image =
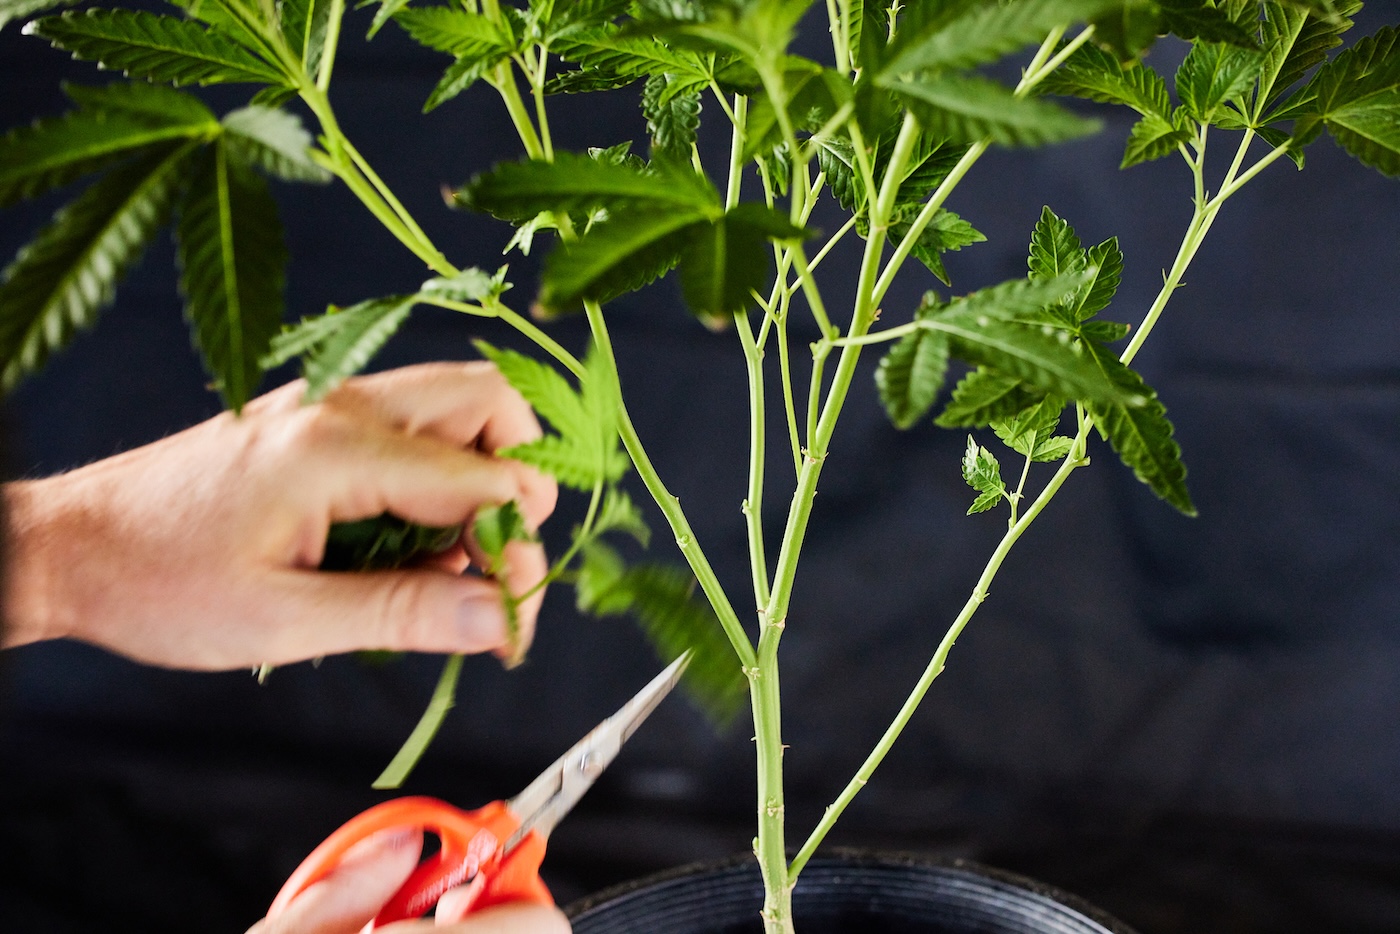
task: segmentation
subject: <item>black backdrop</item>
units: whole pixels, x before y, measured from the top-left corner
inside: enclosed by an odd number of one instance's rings
[[[1143,490],[1102,445],[1015,552],[922,711],[831,840],[972,856],[1070,888],[1149,933],[1400,930],[1400,554],[1400,189],[1323,141],[1309,151],[1306,173],[1278,164],[1229,204],[1140,362],[1177,424],[1201,518],[1185,520]],[[261,687],[244,672],[210,676],[146,669],[84,646],[54,643],[9,652],[0,771],[0,930],[240,931],[258,917],[295,861],[340,821],[377,798],[368,783],[410,728],[430,692],[438,661],[420,657],[380,669],[342,658],[279,670]],[[858,382],[823,481],[783,651],[791,826],[800,834],[845,782],[917,676],[1001,530],[997,517],[963,517],[970,494],[957,475],[964,434],[923,427],[900,434],[879,413],[868,368]],[[161,237],[99,324],[10,399],[22,473],[50,473],[156,438],[217,411],[179,317],[168,236]],[[685,703],[668,703],[554,839],[545,872],[562,901],[649,870],[745,850],[751,835],[751,750],[744,722],[719,736]],[[563,593],[551,597],[529,665],[508,675],[487,659],[468,662],[459,706],[409,788],[469,804],[508,794],[644,681],[657,663],[630,626],[578,620]],[[1111,116],[1104,135],[1046,151],[988,155],[951,204],[991,238],[948,258],[959,291],[1023,274],[1025,240],[1044,203],[1072,222],[1087,243],[1119,235],[1129,267],[1111,318],[1139,320],[1189,218],[1189,177],[1174,159],[1118,173],[1127,121]],[[736,340],[697,327],[667,282],[610,310],[638,429],[732,592],[748,588],[741,524],[744,388]],[[347,131],[457,262],[494,266],[508,233],[501,224],[443,210],[437,190],[516,152],[509,124],[492,98],[470,95],[424,118],[416,115],[443,62],[388,31],[371,46],[347,39],[334,96]],[[289,316],[415,286],[424,271],[340,189],[278,186],[292,251]],[[0,127],[63,109],[57,78],[104,78],[12,29],[0,35]],[[511,343],[507,332],[423,309],[374,365],[470,356],[471,336]],[[563,148],[644,137],[631,96],[558,101],[556,135]],[[8,258],[60,201],[48,200],[4,213],[0,249]],[[933,282],[914,275],[886,304],[893,315]],[[1365,31],[1400,18],[1391,0],[1362,13]],[[528,297],[534,259],[513,261],[517,298]],[[575,348],[586,338],[580,321],[559,321],[552,333]],[[220,88],[206,96],[221,108],[241,105],[247,93]],[[832,258],[833,280],[854,272],[848,253]],[[769,527],[780,528],[783,502],[769,496]]]

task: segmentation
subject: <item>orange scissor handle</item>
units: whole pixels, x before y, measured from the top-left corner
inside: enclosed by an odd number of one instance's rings
[[[337,829],[310,854],[284,884],[267,913],[270,918],[284,911],[296,896],[331,873],[338,866],[348,850],[374,833],[391,829],[418,829],[435,833],[442,841],[439,851],[419,865],[373,920],[374,927],[400,920],[419,918],[435,905],[445,892],[466,882],[470,893],[454,921],[474,909],[514,901],[526,901],[552,905],[554,901],[537,873],[545,852],[544,840],[532,832],[526,835],[504,859],[501,854],[506,841],[519,829],[519,820],[500,800],[470,813],[434,798],[410,797],[391,800],[366,810]]]

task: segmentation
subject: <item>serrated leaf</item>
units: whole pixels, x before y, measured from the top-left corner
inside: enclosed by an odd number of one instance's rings
[[[487,559],[486,566],[481,569],[484,574],[491,577],[497,576],[503,571],[505,562],[505,547],[512,542],[532,542],[537,540],[528,528],[516,502],[512,500],[500,505],[489,504],[478,508],[472,522],[472,538],[479,550]]]
[[[366,34],[366,39],[372,39],[377,35],[378,31],[408,5],[411,0],[361,0],[357,7],[372,5],[375,1],[379,3],[379,7],[376,11]]]
[[[1112,352],[1099,345],[1084,341],[1085,357],[1100,369],[1106,379],[1118,387],[1123,395],[1144,401],[1135,405],[1089,401],[1088,409],[1099,429],[1126,465],[1159,496],[1187,515],[1195,516],[1196,511],[1185,483],[1186,470],[1181,458],[1180,448],[1172,436],[1174,429],[1166,417],[1165,407],[1137,373],[1122,364]]]
[[[964,246],[986,241],[986,237],[960,216],[945,209],[939,209],[932,220],[923,230],[911,249],[911,254],[946,285],[951,283],[940,254],[947,251],[958,251]],[[891,237],[901,241],[912,226],[906,222],[897,222],[890,226]]]
[[[1062,458],[1072,442],[1068,438],[1054,436],[1065,406],[1065,399],[1054,395],[1049,396],[1009,418],[991,421],[991,426],[998,437],[1012,450],[1037,462],[1043,462]]]
[[[72,5],[78,0],[0,0],[0,30],[11,21],[27,18],[32,15],[55,7]]]
[[[555,43],[551,50],[564,60],[584,68],[621,76],[640,78],[656,75],[671,75],[679,81],[675,93],[682,93],[686,85],[704,87],[709,83],[710,73],[701,57],[691,50],[673,48],[651,37],[624,34],[614,27],[605,27],[594,30],[583,30]]]
[[[1163,29],[1183,39],[1226,44],[1249,50],[1257,50],[1259,46],[1255,33],[1256,28],[1252,20],[1247,26],[1232,18],[1229,4],[1212,5],[1211,0],[1156,0],[1161,13]],[[1257,16],[1257,6],[1251,3],[1243,12],[1247,16]]]
[[[364,301],[343,309],[333,307],[322,317],[308,319],[272,338],[269,352],[262,360],[263,366],[275,366],[297,355],[303,356],[303,369],[307,384],[305,402],[316,402],[345,379],[359,371],[400,327],[407,318],[415,302],[415,296],[391,296]]]
[[[682,252],[680,277],[683,294],[692,312],[702,316],[721,316],[742,310],[751,303],[751,292],[765,286],[771,267],[770,238],[791,240],[801,238],[805,232],[791,224],[784,215],[762,204],[745,203],[736,206],[720,219],[705,227],[697,226],[688,237]]]
[[[1042,80],[1037,89],[1041,93],[1049,93],[1079,97],[1102,103],[1118,104],[1130,107],[1143,115],[1154,114],[1165,119],[1171,116],[1171,104],[1165,81],[1156,71],[1140,63],[1124,65],[1116,58],[1098,47],[1086,44],[1082,46],[1062,65]]]
[[[1375,94],[1329,113],[1326,124],[1331,135],[1346,151],[1363,163],[1387,175],[1400,177],[1400,89],[1394,89],[1387,92]]]
[[[935,424],[941,427],[982,427],[999,418],[1013,415],[1040,400],[1047,394],[1043,391],[1028,386],[1018,378],[1000,373],[983,365],[966,374],[954,388],[950,402],[935,420]]]
[[[970,515],[987,511],[999,504],[1008,494],[1000,475],[999,461],[991,452],[979,446],[970,435],[962,462],[962,472],[964,481],[980,494],[966,513]]]
[[[950,20],[933,22],[933,28],[918,29],[914,24],[902,24],[880,74],[890,77],[930,69],[959,69],[990,63],[1030,44],[1042,41],[1052,29],[1095,18],[1113,5],[1112,0],[1011,0],[1003,3],[963,5],[958,16]]]
[[[222,121],[230,153],[247,163],[285,180],[324,183],[331,181],[331,173],[312,160],[312,138],[298,117],[286,111],[253,105],[227,113]]]
[[[503,266],[495,275],[489,274],[476,267],[470,267],[451,277],[435,277],[424,282],[420,288],[421,293],[460,302],[479,302],[505,291],[504,275],[507,269]]]
[[[1136,122],[1130,131],[1120,168],[1125,169],[1135,165],[1161,158],[1177,151],[1182,144],[1189,143],[1193,138],[1193,133],[1185,119],[1170,120],[1155,114],[1149,114]]]
[[[663,165],[654,171],[640,171],[626,164],[610,164],[579,154],[558,152],[553,162],[535,161],[504,163],[477,177],[453,195],[461,205],[513,222],[525,222],[544,211],[582,211],[631,209],[642,207],[663,207],[692,215],[719,217],[721,212],[718,194],[710,183],[687,167]]]
[[[605,302],[650,283],[675,267],[690,239],[706,230],[713,222],[702,213],[678,208],[648,207],[615,212],[606,222],[597,224],[577,242],[561,246],[554,251],[547,262],[540,302],[547,309],[566,310],[584,298]]]
[[[249,399],[263,371],[260,364],[281,324],[287,254],[276,206],[262,178],[229,156],[222,141],[197,154],[189,188],[180,208],[177,237],[183,295],[196,344],[226,404],[236,411]]]
[[[914,82],[895,82],[888,87],[912,112],[925,130],[958,143],[974,143],[986,139],[1003,146],[1033,146],[1070,139],[1097,131],[1099,122],[1075,115],[1043,100],[1018,98],[1006,87],[980,76],[941,75]]]
[[[1260,29],[1261,41],[1265,54],[1257,89],[1257,112],[1261,112],[1313,67],[1325,61],[1329,50],[1342,42],[1340,36],[1353,24],[1349,17],[1356,9],[1344,13],[1339,9],[1335,15],[1320,19],[1305,7],[1285,2],[1265,2],[1262,7],[1264,14]],[[1349,0],[1348,6],[1360,7]]]
[[[420,45],[455,56],[468,55],[482,55],[492,51],[509,54],[511,46],[492,20],[484,15],[453,7],[428,7],[402,10],[394,14],[394,20]]]
[[[280,0],[277,7],[284,36],[290,49],[301,60],[307,75],[315,75],[320,65],[333,0]]]
[[[610,487],[606,492],[593,524],[593,531],[596,536],[610,532],[621,532],[629,535],[643,547],[648,547],[651,533],[640,509],[626,492],[616,487]]]
[[[177,84],[254,83],[279,85],[288,83],[282,74],[240,45],[189,20],[141,11],[95,9],[32,21],[25,30],[41,36],[80,59],[98,62],[103,67],[134,77]]]
[[[948,334],[953,355],[968,362],[991,367],[1046,391],[1059,393],[1080,401],[1094,399],[1131,405],[1132,401],[1117,387],[1105,380],[1100,372],[1074,346],[1065,332],[973,315],[945,315],[929,319],[924,325]]]
[[[902,337],[880,360],[875,376],[879,397],[891,421],[897,428],[908,429],[924,417],[932,406],[943,384],[948,366],[949,350],[946,336],[921,329]]]
[[[60,211],[0,276],[0,386],[7,390],[24,376],[37,370],[52,352],[67,344],[77,329],[88,327],[112,298],[121,276],[136,262],[156,231],[166,223],[192,143],[154,149],[136,162],[107,174]]]
[[[212,131],[217,119],[209,108],[194,94],[142,81],[123,82],[114,81],[104,85],[95,86],[63,84],[64,94],[83,110],[113,113],[144,119],[154,125],[186,125],[206,128]]]
[[[174,114],[163,120],[123,111],[84,109],[13,130],[0,140],[0,207],[38,195],[121,160],[173,141],[216,135],[220,131],[217,122],[199,115],[191,119],[190,113]]]
[[[1080,334],[1083,338],[1100,343],[1110,343],[1120,340],[1132,331],[1129,324],[1102,320],[1085,321],[1080,328]]]
[[[556,431],[563,435],[576,436],[588,434],[590,420],[580,396],[555,368],[515,351],[497,348],[484,341],[478,340],[473,342],[477,350],[497,367],[505,378]]]
[[[1240,98],[1258,76],[1264,60],[1261,52],[1222,43],[1201,41],[1194,44],[1176,73],[1177,94],[1183,109],[1200,122],[1210,122],[1219,108],[1227,102]]]
[[[1078,303],[1072,303],[1070,309],[1081,323],[1108,307],[1120,284],[1123,268],[1123,256],[1116,236],[1090,249],[1086,256],[1087,265],[1094,270],[1092,281],[1080,290]]]
[[[668,662],[689,649],[691,656],[681,687],[718,723],[728,722],[738,710],[746,693],[743,675],[716,616],[708,604],[696,597],[694,578],[685,570],[658,564],[644,564],[627,568],[615,551],[598,542],[587,544],[576,590],[580,610],[598,616],[634,615],[659,655]]]
[[[425,102],[422,111],[427,113],[458,96],[484,77],[498,64],[509,56],[505,52],[492,52],[485,54],[468,54],[460,57],[444,71],[443,75]]]
[[[646,80],[642,98],[642,110],[646,121],[653,154],[660,154],[678,161],[688,161],[695,141],[701,115],[701,98],[698,88],[675,95],[669,93],[673,78],[666,75],[653,75]]]
[[[1049,306],[1063,302],[1091,281],[1091,272],[1082,269],[1044,278],[1010,280],[954,299],[937,311],[938,315],[951,315],[967,317],[986,316],[1004,320],[1034,318],[1036,313]]]
[[[563,3],[556,2],[552,5],[545,34],[546,41],[551,45],[572,33],[587,29],[605,28],[614,20],[627,13],[631,0],[571,0]]]
[[[1042,213],[1031,234],[1028,258],[1029,274],[1031,278],[1051,279],[1062,274],[1079,272],[1085,268],[1086,253],[1078,237],[1068,222],[1059,217],[1047,206],[1043,206]]]
[[[1395,163],[1390,143],[1393,137],[1388,125],[1396,94],[1400,89],[1400,29],[1384,27],[1371,36],[1364,37],[1317,71],[1310,83],[1280,108],[1297,117],[1293,134],[1300,146],[1314,140],[1324,125],[1357,158],[1383,171]],[[1340,114],[1342,118],[1334,129],[1333,118]]]

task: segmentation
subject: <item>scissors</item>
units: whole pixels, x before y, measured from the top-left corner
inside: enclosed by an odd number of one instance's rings
[[[597,726],[512,799],[496,801],[469,813],[432,797],[404,797],[383,802],[352,818],[322,842],[286,881],[268,912],[269,919],[283,912],[296,896],[331,873],[351,847],[377,832],[390,829],[420,829],[434,833],[440,838],[440,850],[419,865],[366,929],[423,916],[449,890],[465,884],[468,893],[455,917],[442,920],[455,921],[472,911],[508,902],[523,901],[552,906],[554,900],[538,874],[549,833],[585,794],[641,724],[678,683],[691,655],[687,651],[658,675],[621,708]]]

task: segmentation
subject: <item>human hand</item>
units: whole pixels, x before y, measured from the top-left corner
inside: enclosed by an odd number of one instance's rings
[[[279,914],[256,923],[246,934],[358,934],[408,878],[421,854],[422,833],[385,831],[370,837],[353,847],[328,877],[308,887]],[[463,890],[449,891],[438,904],[439,921],[404,921],[376,929],[383,934],[569,934],[569,923],[557,908],[530,904],[510,905],[474,912],[464,921],[452,923],[441,920],[455,917],[459,912],[456,895]]]
[[[6,645],[64,636],[90,642],[152,664],[210,670],[278,664],[363,648],[451,652],[508,651],[504,606],[497,583],[465,574],[471,548],[458,545],[426,566],[398,571],[335,573],[317,571],[330,524],[389,513],[435,527],[465,523],[482,506],[516,500],[530,529],[552,512],[558,491],[552,479],[490,452],[539,437],[540,427],[529,407],[490,363],[421,365],[348,380],[317,404],[303,406],[300,380],[251,401],[238,418],[228,412],[163,440],[55,477],[6,485],[11,530],[6,592]],[[534,543],[508,544],[503,582],[516,595],[539,583],[548,568],[542,548]],[[522,646],[531,638],[542,591],[520,605],[518,615]]]

